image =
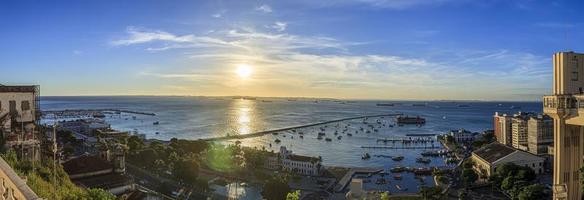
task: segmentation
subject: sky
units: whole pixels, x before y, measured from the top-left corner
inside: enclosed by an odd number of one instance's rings
[[[351,99],[465,100],[540,100],[542,95],[551,93],[552,70],[551,57],[554,52],[563,51],[584,52],[584,1],[534,0],[300,0],[249,1],[245,0],[222,1],[132,1],[0,1],[0,84],[41,84],[41,94],[47,96],[108,95],[177,95],[228,96],[232,95],[286,97],[321,97]],[[244,66],[246,74],[237,73]]]

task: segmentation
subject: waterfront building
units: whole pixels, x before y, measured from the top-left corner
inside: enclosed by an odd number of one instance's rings
[[[453,137],[456,143],[468,143],[473,141],[478,138],[476,137],[481,137],[479,133],[474,133],[470,131],[464,129],[461,129],[457,130],[453,130],[449,132],[449,135]]]
[[[527,121],[530,117],[534,115],[533,113],[528,113],[520,112],[516,114],[515,114],[512,119],[512,146],[515,148],[523,150],[528,150],[528,125]]]
[[[40,95],[39,86],[10,86],[0,85],[0,133],[5,142],[3,147],[6,149],[12,149],[16,151],[19,158],[33,161],[40,160],[40,141],[36,137],[38,134],[38,123],[40,119],[39,96]]]
[[[287,150],[285,146],[280,146],[280,153],[273,153],[271,152],[264,163],[264,167],[268,169],[275,170],[283,170],[303,175],[316,176],[320,174],[322,166],[320,159],[316,157],[312,157],[297,155],[293,154],[291,150]]]
[[[495,136],[497,141],[502,144],[508,145],[512,145],[512,117],[506,114],[503,114],[496,112],[494,116],[494,134]]]
[[[512,148],[506,145],[501,144],[497,142],[494,142],[474,151],[473,151],[471,155],[471,159],[474,163],[473,169],[479,174],[489,177],[494,173],[497,167],[503,164],[508,163],[513,163],[520,166],[530,167],[536,174],[540,174],[544,172],[544,163],[545,159],[541,157],[537,156],[525,151]]]
[[[548,146],[553,143],[553,119],[546,115],[539,115],[534,117],[530,117],[528,121],[528,148],[530,153],[538,155],[543,155],[548,153]]]
[[[580,199],[582,195],[582,189],[580,183],[580,169],[583,165],[584,145],[584,115],[580,113],[584,112],[584,54],[569,52],[558,52],[553,55],[553,84],[552,88],[553,94],[548,96],[543,96],[543,112],[553,118],[554,122],[554,151],[553,184],[554,199],[566,199],[573,200]]]
[[[293,154],[291,150],[287,150],[285,146],[281,146],[280,150],[279,159],[280,157],[281,168],[288,171],[304,175],[308,175],[313,176],[319,175],[322,166],[320,159],[316,157],[312,157],[297,155]]]

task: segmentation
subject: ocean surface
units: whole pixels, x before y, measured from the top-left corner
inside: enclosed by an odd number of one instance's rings
[[[285,146],[296,154],[322,157],[324,165],[350,167],[378,167],[389,169],[396,166],[413,167],[449,167],[441,157],[433,158],[430,164],[416,163],[416,159],[424,149],[367,149],[362,146],[386,146],[403,147],[401,143],[385,143],[376,141],[383,138],[405,137],[406,134],[443,134],[451,130],[463,128],[478,133],[493,127],[493,113],[500,112],[511,114],[520,111],[542,113],[542,104],[537,102],[427,101],[346,101],[270,98],[265,98],[254,100],[206,97],[174,97],[119,96],[115,97],[41,97],[41,110],[87,109],[110,108],[155,113],[155,116],[129,114],[107,115],[106,119],[114,129],[140,132],[150,138],[168,140],[172,138],[191,139],[198,139],[250,133],[345,118],[372,115],[400,113],[411,116],[418,116],[426,118],[426,124],[422,126],[409,125],[397,126],[392,118],[388,117],[367,118],[368,124],[364,124],[362,119],[345,121],[300,129],[296,132],[286,131],[276,135],[270,134],[259,137],[240,140],[244,146],[263,147],[277,152],[281,146]],[[409,188],[409,192],[415,192],[419,181],[414,179],[414,175],[401,173],[404,179],[397,184]],[[421,144],[411,144],[410,147],[441,147],[438,142]],[[399,192],[392,184],[379,186],[371,183],[368,188],[387,187],[393,192]],[[375,155],[390,156],[400,155],[406,157],[403,161],[397,162],[385,157]],[[323,132],[333,141],[317,140],[317,132]],[[372,155],[371,159],[364,160],[360,158],[365,153]],[[394,106],[378,106],[377,103],[390,103]],[[301,130],[305,134],[302,140],[298,134]],[[370,124],[378,130],[368,129]],[[235,140],[221,142],[232,144]],[[282,141],[276,144],[275,139]],[[345,133],[352,133],[351,137]],[[364,131],[371,130],[369,134]]]

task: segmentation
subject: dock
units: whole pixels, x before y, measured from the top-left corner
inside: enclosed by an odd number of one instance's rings
[[[369,173],[374,174],[382,172],[384,170],[381,168],[353,168],[342,177],[339,181],[335,187],[335,191],[338,192],[342,192],[347,186],[350,182],[351,181],[354,174],[359,173],[367,174]]]
[[[232,135],[212,138],[202,139],[204,141],[218,141],[234,139],[241,139],[257,137],[269,134],[296,129],[322,125],[339,122],[344,121],[359,119],[366,118],[383,117],[387,117],[400,116],[403,114],[383,114],[381,115],[371,115],[355,117],[345,118],[333,120],[322,122],[314,123],[303,125],[284,128],[270,130],[257,132],[243,135]]]

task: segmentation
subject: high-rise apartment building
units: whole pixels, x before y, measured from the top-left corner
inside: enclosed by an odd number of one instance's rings
[[[523,150],[527,151],[528,149],[528,124],[527,122],[530,117],[533,116],[533,113],[526,113],[520,112],[516,114],[515,114],[512,119],[511,131],[512,141],[512,145],[514,148]]]
[[[511,135],[512,129],[512,117],[506,114],[503,114],[496,112],[494,116],[494,134],[498,142],[505,145],[509,145],[509,147],[512,143],[512,133]]]
[[[530,117],[528,121],[528,150],[532,153],[538,155],[544,155],[548,153],[548,149],[549,145],[553,144],[553,119],[546,115],[539,115],[534,117]]]

